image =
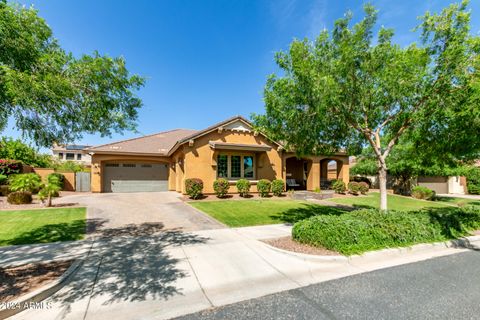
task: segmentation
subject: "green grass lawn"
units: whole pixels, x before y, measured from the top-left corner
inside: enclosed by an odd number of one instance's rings
[[[60,241],[79,240],[84,237],[86,229],[86,208],[56,208],[54,209],[16,210],[12,211],[0,211],[0,246],[39,243],[44,243]]]
[[[474,199],[469,199],[453,197],[439,197],[438,196],[437,201],[444,202],[457,205],[459,206],[468,205],[476,205],[480,206],[480,200]]]
[[[418,210],[424,208],[436,208],[449,206],[453,205],[453,204],[431,201],[419,200],[409,197],[394,195],[388,195],[388,209],[391,210],[407,211]],[[379,208],[380,194],[377,192],[373,192],[363,196],[354,196],[346,198],[339,198],[327,199],[330,201],[341,204],[348,205],[360,208]]]
[[[204,212],[228,226],[233,227],[239,227],[283,223],[293,223],[310,217],[315,215],[328,214],[342,214],[344,211],[334,208],[314,204],[301,201],[287,200],[221,200],[219,201],[213,201],[191,202],[192,206]]]

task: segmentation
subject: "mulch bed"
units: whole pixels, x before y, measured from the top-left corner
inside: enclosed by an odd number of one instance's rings
[[[263,240],[262,241],[270,245],[283,250],[306,254],[326,256],[334,256],[341,255],[340,253],[323,248],[319,247],[315,247],[300,243],[295,241],[289,236],[279,238]]]
[[[33,195],[33,202],[30,204],[23,204],[19,205],[9,204],[6,196],[0,196],[0,210],[25,210],[41,208],[46,208],[45,204],[38,199],[37,195]],[[57,199],[60,199],[55,197],[52,201],[52,208],[57,207],[65,207],[78,206],[78,203],[58,203]],[[72,192],[61,192],[60,197],[72,194]]]
[[[0,302],[11,302],[19,297],[35,290],[45,285],[58,278],[69,268],[73,261],[71,259],[66,261],[57,261],[45,263],[28,264],[12,267],[0,268]]]
[[[263,200],[267,199],[282,200],[291,200],[291,197],[286,193],[279,197],[274,196],[270,194],[270,195],[266,197],[262,197],[257,193],[251,193],[246,197],[242,197],[238,194],[229,194],[223,198],[219,198],[215,195],[214,194],[204,195],[199,199],[195,200],[190,198],[187,196],[183,195],[182,198],[183,201],[205,201],[220,200],[218,201],[225,200]]]

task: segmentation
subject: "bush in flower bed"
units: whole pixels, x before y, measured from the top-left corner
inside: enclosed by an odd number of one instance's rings
[[[367,182],[361,181],[363,182],[358,182],[359,188],[360,193],[363,195],[366,195],[364,194],[368,193],[369,189],[369,184]]]
[[[7,183],[7,178],[9,178],[5,175],[0,174],[0,185],[3,185]]]
[[[40,176],[34,173],[29,173],[25,174],[17,174],[9,176],[9,187],[11,191],[23,191],[35,193],[38,192],[41,186],[41,180]]]
[[[237,190],[241,197],[245,197],[249,195],[250,189],[250,181],[249,181],[246,179],[239,179],[236,183]]]
[[[261,197],[266,197],[269,195],[271,188],[271,183],[269,180],[265,179],[262,179],[258,181],[257,186],[257,190],[259,193]]]
[[[271,190],[273,194],[273,195],[278,197],[282,195],[285,189],[285,185],[284,181],[280,179],[275,179],[277,180],[273,180],[271,184]]]
[[[186,193],[193,199],[197,199],[201,197],[202,196],[203,188],[203,181],[200,179],[196,178],[192,178],[190,179],[186,179],[185,182]]]
[[[420,243],[428,243],[447,240],[469,235],[472,231],[480,229],[480,207],[472,206],[467,206],[462,208],[438,208],[412,212],[392,211],[382,213],[375,209],[369,209],[359,210],[338,215],[318,215],[296,223],[293,228],[292,233],[293,239],[299,242],[336,251],[345,255],[360,254],[367,251],[396,247],[402,247]]]
[[[335,192],[336,193],[345,193],[346,189],[346,187],[345,183],[341,180],[334,180],[332,183],[331,187]]]
[[[19,205],[22,204],[28,204],[32,203],[32,195],[30,192],[22,191],[15,191],[17,192],[12,192],[8,194],[7,198],[7,202],[11,204]]]
[[[411,194],[413,195],[411,196],[417,199],[431,200],[435,195],[435,192],[432,190],[426,187],[420,186],[415,186],[412,190]]]
[[[4,159],[0,159],[0,174],[3,175],[8,176],[14,174],[18,174],[22,172],[22,162],[15,160]]]
[[[358,182],[352,181],[353,182],[349,182],[348,187],[349,192],[354,195],[358,195],[358,194],[360,191],[360,186]]]
[[[222,198],[226,196],[230,187],[229,181],[227,179],[223,178],[218,178],[218,179],[214,181],[213,187],[217,197]]]

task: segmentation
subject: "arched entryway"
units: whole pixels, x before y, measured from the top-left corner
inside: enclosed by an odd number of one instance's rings
[[[300,159],[295,157],[291,157],[286,159],[286,186],[287,190],[307,190],[307,181],[312,165],[312,161],[307,159]]]
[[[330,188],[332,181],[337,180],[343,180],[342,173],[343,165],[343,161],[336,159],[331,158],[327,158],[320,161],[320,184],[322,189],[326,189]]]

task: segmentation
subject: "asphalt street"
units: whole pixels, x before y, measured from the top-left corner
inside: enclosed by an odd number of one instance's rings
[[[188,315],[176,319],[326,319],[480,319],[480,251],[470,251],[448,256],[357,275],[300,288]]]

